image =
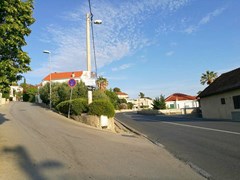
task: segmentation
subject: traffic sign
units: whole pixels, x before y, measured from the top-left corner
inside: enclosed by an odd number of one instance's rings
[[[76,80],[75,79],[71,79],[68,81],[68,85],[72,88],[76,86]]]

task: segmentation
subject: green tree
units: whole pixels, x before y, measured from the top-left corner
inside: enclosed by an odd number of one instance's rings
[[[70,95],[71,89],[68,85],[67,83],[52,83],[52,103],[53,107],[55,107],[61,102],[66,101],[70,99]],[[76,86],[73,89],[72,95],[72,99],[83,98],[87,98],[87,88],[83,82],[78,82]],[[49,104],[50,100],[50,87],[49,83],[48,83],[39,89],[40,97],[45,104]]]
[[[128,109],[132,109],[134,105],[132,102],[128,102],[127,105],[128,105]]]
[[[139,96],[140,98],[144,98],[145,96],[145,94],[141,92],[140,92]]]
[[[108,85],[108,80],[105,78],[101,76],[99,76],[96,81],[96,83],[98,87],[101,91],[105,91]]]
[[[153,105],[153,109],[159,110],[160,109],[166,109],[165,97],[162,95],[159,96],[161,97],[157,97],[153,100],[153,104],[151,105]]]
[[[216,72],[212,71],[206,71],[206,73],[202,73],[202,75],[200,81],[203,86],[206,82],[208,85],[210,84],[218,77]]]
[[[98,100],[102,100],[109,101],[109,97],[102,91],[98,89],[96,90],[94,90],[93,93],[93,101]]]
[[[105,93],[108,97],[110,101],[113,105],[115,109],[118,109],[119,101],[119,99],[115,92],[110,89],[111,90],[106,90]]]
[[[40,97],[42,101],[42,102],[48,105],[50,102],[50,92],[49,94],[50,90],[50,83],[45,84],[43,87],[42,86],[39,90]]]
[[[28,102],[35,102],[35,97],[38,91],[38,90],[37,86],[36,86],[29,84],[23,84],[25,83],[22,84],[23,90],[23,95],[22,93],[23,99],[23,101]]]
[[[77,82],[77,84],[73,89],[73,94],[72,98],[74,99],[77,98],[87,98],[87,94],[88,92],[87,87],[84,82],[80,81],[81,82]]]
[[[121,92],[121,89],[117,87],[116,87],[112,90],[115,92]]]
[[[27,53],[23,51],[22,47],[26,45],[25,37],[30,35],[31,31],[29,26],[33,24],[35,20],[32,16],[33,12],[33,0],[1,0],[0,3],[0,91],[5,92],[9,91],[10,86],[12,82],[16,82],[22,78],[21,74],[26,72],[30,70],[30,58]]]

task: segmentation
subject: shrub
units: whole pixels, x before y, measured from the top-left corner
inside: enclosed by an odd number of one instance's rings
[[[130,102],[127,103],[128,109],[133,109],[134,104]]]
[[[115,114],[114,107],[111,102],[104,100],[97,100],[93,101],[89,106],[89,110],[88,114],[92,115],[96,115],[99,116],[104,115],[110,117],[114,117]]]
[[[70,97],[71,88],[69,87],[67,83],[52,83],[51,85],[52,95],[51,93],[52,106],[55,107],[60,103],[64,101],[68,101]],[[83,82],[81,81],[76,83],[78,84],[73,88],[72,95],[72,99],[85,98],[87,98],[87,88]],[[49,104],[50,100],[50,84],[48,83],[41,87],[39,91],[41,100],[46,104]]]
[[[9,99],[10,95],[9,93],[5,93],[5,91],[2,95],[2,99],[3,98]]]
[[[69,106],[69,102],[71,101],[68,100],[66,101],[64,101],[60,103],[56,106],[56,109],[60,112],[64,114],[67,114],[68,112]]]
[[[74,115],[80,115],[82,113],[86,113],[88,111],[88,107],[87,100],[82,98],[77,98],[79,99],[73,99],[70,103],[70,100],[64,101],[60,103],[56,106],[56,109],[60,112],[64,114],[68,114],[69,106],[70,104],[71,106],[71,111],[70,113]]]
[[[104,92],[108,97],[110,101],[113,105],[115,109],[118,109],[119,107],[118,108],[119,102],[118,103],[119,99],[116,93],[110,89],[111,90],[107,90]]]
[[[126,103],[122,103],[119,105],[119,109],[128,109],[128,105]]]
[[[86,113],[88,110],[88,104],[87,99],[80,98],[72,100],[71,108],[74,115],[80,115],[82,113]]]
[[[102,91],[100,90],[97,90],[93,91],[93,99],[99,100],[103,100],[108,101],[109,100],[108,96]]]
[[[24,102],[28,102],[30,97],[29,94],[24,93],[23,96],[23,100]]]

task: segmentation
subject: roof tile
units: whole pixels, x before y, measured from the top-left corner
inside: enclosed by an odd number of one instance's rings
[[[165,99],[166,102],[171,101],[175,101],[178,100],[176,101],[189,100],[196,100],[196,96],[192,96],[180,93],[175,93],[169,96]]]
[[[76,74],[75,75],[75,78],[80,78],[82,76],[83,72],[81,71],[76,71],[72,72],[57,72],[51,73],[51,79],[53,80],[66,79],[70,79],[72,77],[72,73]],[[46,81],[50,81],[50,74],[46,76],[43,80]]]

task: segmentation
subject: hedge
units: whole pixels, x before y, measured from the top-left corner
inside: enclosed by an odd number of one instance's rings
[[[114,117],[115,113],[114,107],[110,101],[104,100],[96,100],[92,102],[89,106],[89,110],[88,114],[91,115],[95,115],[99,116],[104,115],[110,117],[108,118],[113,117]]]
[[[79,98],[78,99],[74,99],[70,102],[70,100],[64,101],[60,103],[56,106],[56,109],[60,112],[64,114],[68,114],[69,106],[69,104],[71,104],[71,111],[70,113],[74,115],[80,115],[81,113],[85,113],[89,110],[88,109],[87,99]]]

